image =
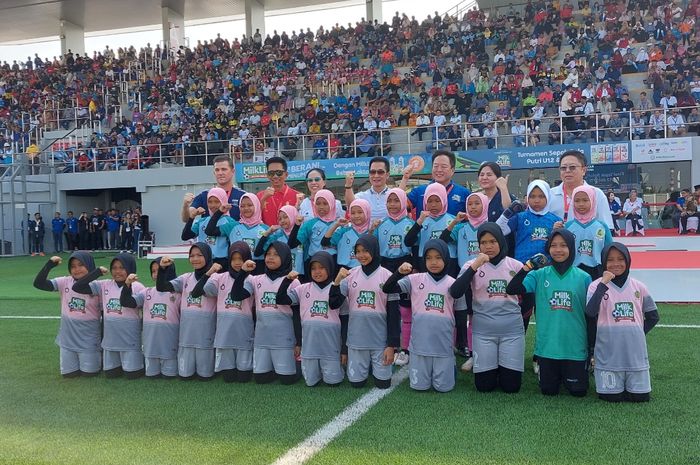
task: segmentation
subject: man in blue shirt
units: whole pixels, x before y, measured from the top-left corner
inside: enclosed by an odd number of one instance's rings
[[[66,225],[66,221],[61,217],[61,212],[56,212],[54,217],[52,220],[52,232],[54,244],[54,249],[55,253],[59,253],[64,251],[63,247],[62,240],[63,231]]]
[[[66,220],[66,229],[65,234],[68,251],[77,250],[78,246],[78,242],[79,224],[78,219],[74,217],[73,211],[68,211]]]
[[[240,199],[246,192],[234,186],[235,170],[234,164],[227,155],[217,156],[214,160],[214,173],[217,187],[224,189],[228,194],[228,198],[229,202],[232,206],[229,212],[230,216],[236,221],[240,220],[240,216],[239,203]],[[207,205],[207,199],[208,189],[200,193],[196,196],[190,193],[186,194],[184,200],[181,215],[181,220],[185,223],[191,218],[197,217],[197,209],[201,207],[204,211],[202,214],[203,217],[209,216]]]
[[[436,182],[444,185],[447,191],[447,213],[454,215],[466,211],[466,199],[471,193],[469,189],[455,183],[451,180],[455,173],[456,163],[456,158],[454,153],[448,150],[441,150],[434,151],[432,158],[432,166],[431,170],[432,178],[431,183]],[[409,208],[413,208],[415,212],[415,218],[419,218],[423,208],[423,201],[424,195],[427,185],[423,184],[414,188],[408,193]],[[404,170],[404,173],[399,187],[405,190],[407,182],[416,168],[412,164]]]
[[[107,244],[108,249],[118,249],[118,237],[121,219],[119,214],[117,213],[116,209],[110,209],[106,216],[107,229],[108,235],[107,240]]]

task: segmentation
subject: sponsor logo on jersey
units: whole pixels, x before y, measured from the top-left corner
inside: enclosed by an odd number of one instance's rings
[[[387,244],[389,249],[400,249],[402,246],[403,239],[401,235],[395,234],[393,234],[389,236],[388,240],[388,244]]]
[[[487,288],[487,292],[489,293],[489,298],[494,297],[507,297],[506,289],[507,285],[507,280],[497,279],[489,280],[489,284]]]
[[[75,312],[86,313],[86,303],[85,299],[77,297],[72,297],[70,301],[68,302],[68,306],[69,312]]]
[[[260,300],[261,306],[264,307],[268,307],[277,308],[276,299],[276,293],[274,292],[273,292],[268,291],[264,292]]]
[[[632,302],[617,302],[614,306],[612,313],[615,322],[619,322],[624,320],[634,322],[635,320],[634,310],[634,306]]]
[[[545,241],[548,239],[549,233],[548,228],[544,227],[535,227],[532,231],[531,236],[531,240],[534,241],[538,241],[540,240]]]
[[[600,229],[597,229],[595,235],[596,239],[601,240],[603,240],[605,236],[605,232],[602,228],[598,228]]]
[[[233,309],[240,310],[241,308],[241,301],[236,301],[232,299],[231,298],[230,294],[228,294],[224,301],[224,305],[225,309]]]
[[[166,320],[167,316],[167,305],[163,303],[154,303],[150,311],[151,319],[159,319]]]
[[[358,306],[363,307],[367,307],[375,309],[376,305],[376,295],[374,291],[365,290],[361,290],[358,295],[356,302]]]
[[[441,313],[444,313],[445,300],[445,296],[443,294],[435,293],[429,293],[424,303],[425,307],[426,307],[426,311],[437,311]]]
[[[120,303],[120,300],[116,298],[110,298],[107,303],[106,306],[106,312],[109,313],[115,313],[122,314],[122,307]]]
[[[247,243],[251,250],[252,253],[255,249],[256,243],[255,239],[249,238],[243,238],[242,240]]]
[[[579,246],[577,250],[579,254],[587,256],[592,256],[593,254],[593,241],[589,239],[583,239],[579,244]]]
[[[562,310],[570,312],[573,310],[573,304],[572,293],[569,291],[553,291],[552,296],[549,300],[549,303],[552,310]]]
[[[216,237],[214,236],[206,236],[205,243],[211,246],[211,245],[215,245],[216,241]]]
[[[186,302],[188,307],[200,307],[201,309],[202,303],[202,297],[194,297],[190,294],[188,294],[187,300]]]
[[[472,256],[474,255],[478,255],[480,252],[479,245],[478,241],[470,241],[468,242],[467,251],[468,255]]]
[[[315,300],[312,305],[309,312],[311,317],[321,317],[327,319],[329,310],[329,305],[327,301],[321,301]]]
[[[442,233],[442,230],[433,230],[430,235],[430,239],[439,239]]]

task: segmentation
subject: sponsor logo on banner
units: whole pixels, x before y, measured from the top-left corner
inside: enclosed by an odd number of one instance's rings
[[[688,137],[680,138],[656,139],[635,140],[631,142],[632,163],[636,163],[692,160],[692,139]]]

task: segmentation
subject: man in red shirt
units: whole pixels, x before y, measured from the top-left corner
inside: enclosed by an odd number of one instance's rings
[[[267,175],[270,182],[270,186],[256,194],[260,200],[262,207],[262,220],[267,226],[278,225],[278,213],[283,206],[287,205],[296,206],[300,199],[299,198],[302,194],[286,185],[286,180],[288,176],[286,160],[280,157],[271,157],[266,162]]]

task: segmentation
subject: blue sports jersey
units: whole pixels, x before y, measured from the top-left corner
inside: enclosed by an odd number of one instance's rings
[[[435,219],[428,217],[423,223],[419,240],[419,257],[424,257],[424,247],[426,242],[430,239],[439,239],[442,233],[447,227],[447,226],[454,218],[454,214],[446,213]],[[457,247],[455,243],[451,242],[448,246],[451,258],[457,258]]]
[[[451,233],[451,239],[456,243],[457,253],[457,261],[460,269],[469,261],[475,258],[480,252],[477,236],[477,232],[478,228],[474,228],[468,221],[456,224]]]
[[[382,222],[374,231],[374,235],[378,237],[380,248],[380,255],[385,258],[389,258],[393,259],[410,255],[411,253],[411,248],[406,246],[404,242],[405,236],[415,223],[408,216],[396,221],[391,218],[387,217]]]
[[[228,237],[230,242],[245,241],[249,246],[252,254],[254,251],[260,238],[268,228],[268,226],[262,223],[255,226],[249,226],[238,222],[231,230]],[[253,256],[253,260],[262,260],[263,256]]]
[[[227,235],[228,230],[236,223],[230,216],[221,216],[217,223],[217,227],[219,227],[221,234],[220,236],[210,236],[206,235],[205,230],[209,222],[211,217],[207,216],[196,219],[192,226],[192,230],[197,236],[198,242],[203,242],[209,245],[211,249],[213,258],[228,258],[228,249],[229,243]]]
[[[319,251],[325,251],[333,255],[336,255],[336,249],[331,247],[323,247],[321,244],[322,239],[329,228],[330,228],[334,221],[326,222],[318,218],[313,218],[304,222],[298,231],[297,238],[304,250],[304,259],[305,261]]]
[[[575,266],[582,264],[589,267],[595,267],[601,265],[602,249],[613,241],[609,228],[603,223],[598,220],[593,220],[587,224],[583,224],[574,219],[566,223],[566,228],[573,233],[575,237],[576,257],[574,263]]]
[[[447,213],[455,215],[461,211],[462,212],[466,211],[466,199],[472,192],[467,188],[451,181],[446,187],[447,195]],[[419,218],[423,208],[423,200],[426,189],[428,185],[419,185],[414,188],[407,194],[407,198],[411,203],[415,211],[415,217]]]
[[[516,260],[524,263],[534,255],[540,253],[550,256],[546,250],[546,243],[555,223],[562,220],[554,214],[549,212],[544,215],[539,215],[527,210],[511,217],[508,221],[508,226],[515,237],[515,247],[514,256]]]
[[[360,265],[359,261],[356,261],[354,249],[356,242],[360,235],[355,230],[352,226],[346,226],[336,229],[331,238],[331,245],[337,249],[337,261],[338,265],[346,267],[347,269]]]

